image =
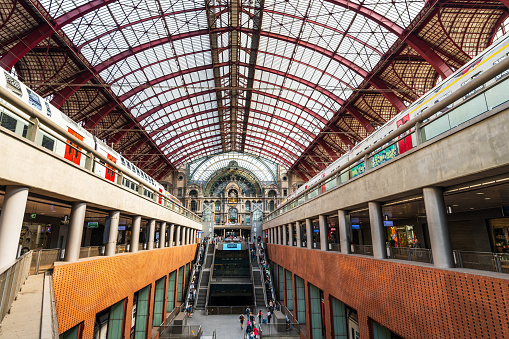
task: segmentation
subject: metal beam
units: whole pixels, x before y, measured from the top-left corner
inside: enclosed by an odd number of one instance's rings
[[[208,32],[211,50],[212,60],[211,66],[213,67],[213,71],[215,88],[217,111],[219,122],[222,148],[224,153],[228,150],[225,129],[223,99],[223,93],[221,87],[221,77],[219,63],[218,41],[216,32],[213,31],[217,28],[216,21],[218,17],[215,12],[214,0],[205,0],[206,7],[207,19],[207,32]]]
[[[88,130],[89,131],[93,129],[97,124],[113,110],[117,107],[118,107],[118,103],[114,101],[110,101],[105,105],[96,113],[89,118],[87,120],[84,126],[84,128]]]
[[[33,29],[27,36],[23,37],[19,43],[14,46],[0,58],[0,66],[8,70],[9,70],[32,49],[45,39],[55,32],[59,30],[64,26],[92,11],[93,11],[118,0],[94,0],[83,5],[79,6],[55,19],[51,25],[48,23],[44,24],[36,29]]]
[[[120,128],[120,130],[111,137],[110,136],[108,144],[117,144],[122,138],[123,137],[136,126],[136,123],[133,121],[131,121],[124,126]]]
[[[240,150],[242,152],[244,152],[244,147],[246,139],[246,134],[250,111],[251,106],[252,92],[249,88],[253,88],[254,82],[254,77],[258,52],[260,36],[260,32],[262,28],[262,20],[263,14],[264,0],[254,0],[256,1],[254,9],[255,9],[255,13],[253,19],[253,29],[256,33],[251,35],[251,44],[249,64],[248,66],[247,88],[245,96],[245,101],[244,118],[242,128],[242,132]]]

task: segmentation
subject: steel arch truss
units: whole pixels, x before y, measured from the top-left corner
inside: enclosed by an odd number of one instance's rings
[[[307,178],[316,173],[432,87],[439,77],[444,78],[489,44],[508,13],[504,3],[451,1],[373,1],[361,3],[344,0],[303,0],[282,2],[277,0],[232,0],[228,2],[206,1],[200,5],[191,0],[128,0],[124,1],[102,0],[64,2],[52,0],[17,0],[11,8],[2,9],[6,21],[2,27],[8,34],[3,35],[0,62],[6,69],[16,68],[16,72],[43,96],[51,95],[52,102],[101,138],[106,140],[157,178],[166,175],[169,163],[178,166],[205,155],[231,151],[247,152],[267,157]],[[20,18],[33,17],[25,26],[19,26]]]

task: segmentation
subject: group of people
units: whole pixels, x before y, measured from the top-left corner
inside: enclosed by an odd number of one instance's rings
[[[255,316],[248,305],[245,311],[245,315],[241,314],[239,317],[240,324],[240,328],[243,329],[244,322],[246,321],[246,333],[249,339],[254,339],[259,338],[258,333],[261,329],[261,323],[265,320],[263,314],[262,309],[257,312],[258,322],[255,321]],[[271,318],[274,311],[274,304],[273,300],[270,300],[266,315],[266,320],[267,324],[270,324]]]
[[[186,307],[186,312],[189,317],[192,317],[193,307],[196,297],[197,292],[196,289],[196,283],[199,277],[200,272],[201,268],[201,264],[203,261],[205,253],[205,248],[204,243],[202,243],[199,250],[198,259],[195,265],[194,275],[193,276],[191,280],[191,282],[189,286],[189,296]]]

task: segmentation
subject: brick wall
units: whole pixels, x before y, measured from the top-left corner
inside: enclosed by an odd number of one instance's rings
[[[134,293],[147,285],[151,284],[150,295],[148,334],[150,333],[152,318],[155,281],[193,260],[195,255],[197,244],[191,245],[121,254],[111,257],[98,257],[90,259],[84,259],[75,263],[56,263],[53,275],[54,293],[60,334],[80,323],[84,322],[83,338],[92,338],[95,319],[96,314],[123,299],[127,298],[127,303],[125,311],[125,332],[128,338],[131,323],[132,305]]]
[[[325,309],[330,311],[330,295],[358,311],[361,338],[372,338],[371,320],[375,321],[401,336],[407,338],[509,338],[509,275],[468,270],[460,271],[456,269],[446,270],[433,268],[429,265],[409,264],[398,261],[377,260],[367,257],[352,255],[342,255],[336,252],[329,252],[269,244],[268,249],[269,259],[324,291]],[[326,317],[327,327],[327,338],[332,338],[330,317],[329,313]],[[308,322],[306,338],[310,338],[310,327]],[[306,294],[306,306],[310,302]],[[491,276],[477,275],[475,272]]]

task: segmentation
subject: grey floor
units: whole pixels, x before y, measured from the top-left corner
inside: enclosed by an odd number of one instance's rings
[[[205,311],[198,310],[193,313],[192,318],[188,318],[187,325],[201,325],[202,327],[203,338],[209,338],[212,336],[214,329],[216,332],[216,338],[221,339],[225,338],[238,339],[244,338],[245,328],[246,324],[244,321],[244,328],[242,331],[240,327],[239,316],[241,314],[231,315],[205,315]]]

